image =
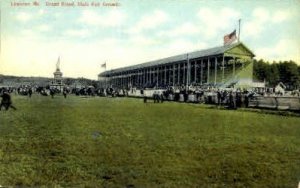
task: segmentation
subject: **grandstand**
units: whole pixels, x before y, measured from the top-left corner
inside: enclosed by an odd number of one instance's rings
[[[219,87],[223,88],[230,87],[251,87],[253,71],[253,57],[255,56],[253,52],[241,42],[231,44],[212,48],[178,55],[144,63],[126,67],[111,70],[100,73],[98,76],[99,82],[105,82],[106,86],[110,86],[116,88],[165,88],[169,86],[189,86],[193,85]]]

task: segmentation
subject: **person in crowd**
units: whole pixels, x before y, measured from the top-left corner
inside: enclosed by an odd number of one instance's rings
[[[65,89],[63,89],[63,95],[65,99],[67,96],[67,90]]]
[[[141,93],[143,95],[143,99],[144,103],[147,103],[147,99],[148,99],[146,95],[144,90],[142,90]]]
[[[217,93],[217,105],[220,106],[222,101],[222,95],[220,90],[218,90]]]
[[[184,101],[185,102],[189,101],[188,100],[188,90],[184,87],[183,91]]]
[[[240,91],[237,91],[236,94],[235,98],[236,102],[236,107],[241,107],[242,105],[242,99]]]
[[[244,104],[247,109],[249,105],[249,96],[248,92],[245,92],[244,99]]]
[[[153,97],[154,101],[154,103],[159,103],[160,97],[159,96],[159,92],[158,91],[154,91]]]
[[[48,96],[48,95],[45,89],[42,89],[40,92],[41,95],[44,96]]]
[[[154,91],[153,96],[153,100],[155,104],[157,100],[157,91]]]
[[[55,93],[54,89],[50,89],[50,94],[53,99],[54,97]]]
[[[175,101],[179,101],[180,97],[180,92],[179,88],[176,88],[174,98]]]
[[[231,109],[235,109],[235,100],[234,95],[232,91],[230,91],[229,96],[229,108]]]
[[[33,92],[31,86],[28,90],[28,93],[30,99],[31,97]]]
[[[11,108],[15,110],[17,110],[17,108],[12,105],[12,102],[10,94],[6,91],[5,90],[1,96],[2,98],[0,105],[0,112],[2,108],[2,105],[7,111],[10,107]]]
[[[161,104],[162,103],[164,102],[164,96],[162,92],[159,96]]]

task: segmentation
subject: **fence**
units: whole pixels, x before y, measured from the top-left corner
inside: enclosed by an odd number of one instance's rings
[[[255,97],[250,100],[249,101],[249,107],[264,108],[276,109],[285,110],[300,110],[300,97],[289,97],[267,96],[259,96]]]
[[[258,108],[267,108],[271,109],[288,110],[300,110],[300,97],[295,97],[275,96],[256,96],[249,99],[249,103],[248,105],[249,107]],[[216,104],[217,102],[217,94],[214,92],[205,92],[203,96],[199,96],[195,94],[190,94],[188,95],[186,101],[183,94],[179,94],[179,96],[177,100],[180,102],[184,102],[184,101],[193,103],[206,102],[204,103]],[[133,90],[129,91],[128,96],[135,97],[144,97],[142,96],[152,97],[154,92],[155,91],[159,92],[160,94],[164,91],[162,90],[144,90],[142,95],[141,90]],[[167,98],[168,100],[172,101],[176,98],[174,94],[170,94]],[[242,102],[244,103],[245,98],[243,97],[241,98]],[[228,102],[228,99],[225,100]]]

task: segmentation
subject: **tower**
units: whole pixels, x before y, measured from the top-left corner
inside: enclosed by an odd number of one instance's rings
[[[64,87],[63,80],[63,74],[60,70],[60,57],[59,57],[57,62],[56,65],[56,71],[53,73],[54,77],[50,84],[50,89],[56,89],[60,91],[62,91]]]

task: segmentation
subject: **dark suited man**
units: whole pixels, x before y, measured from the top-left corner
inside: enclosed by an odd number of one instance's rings
[[[2,108],[2,106],[7,110],[10,108],[14,109],[15,111],[16,109],[12,104],[11,96],[10,95],[8,92],[4,92],[1,96],[2,98],[0,106],[0,111]]]

